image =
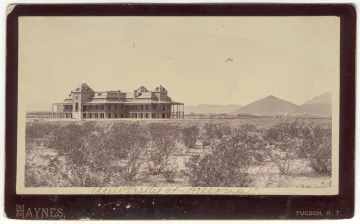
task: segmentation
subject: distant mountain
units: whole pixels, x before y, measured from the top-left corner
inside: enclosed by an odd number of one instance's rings
[[[326,92],[328,93],[321,94],[320,96],[316,96],[309,100],[304,103],[305,104],[332,104],[332,101],[331,92]]]
[[[231,104],[227,105],[207,104],[198,104],[200,105],[193,106],[189,105],[188,107],[186,104],[184,109],[186,114],[192,113],[199,114],[209,114],[213,113],[214,114],[227,113],[231,113],[236,110],[242,107],[241,105]]]
[[[300,106],[299,105],[299,109],[298,113],[304,114],[308,114],[325,115],[331,115],[332,113],[332,105],[330,104],[317,103],[314,103],[310,104],[304,104]]]
[[[331,115],[332,113],[332,101],[331,92],[326,93],[319,95],[321,96],[316,96],[309,100],[299,107],[299,112],[302,113],[310,114],[325,115]]]
[[[297,113],[299,109],[299,106],[271,95],[267,97],[253,102],[233,112],[235,113],[240,114],[252,114],[256,115],[269,114],[276,114],[293,113]]]

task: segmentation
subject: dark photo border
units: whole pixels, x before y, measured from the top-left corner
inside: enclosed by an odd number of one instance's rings
[[[6,40],[6,101],[5,184],[5,213],[8,219],[65,219],[69,220],[80,219],[124,220],[159,219],[305,219],[343,219],[352,218],[354,214],[355,130],[355,60],[356,38],[356,11],[355,6],[348,4],[82,4],[46,4],[31,5],[19,4],[7,15]],[[339,194],[332,196],[289,196],[281,195],[277,196],[255,195],[247,196],[183,195],[36,195],[16,195],[17,132],[18,80],[18,16],[336,16],[340,17],[340,98],[339,151]],[[26,213],[28,208],[47,208],[52,211],[61,211],[65,216],[31,217],[21,217],[20,212],[23,204]],[[299,211],[306,212],[307,215],[298,215]],[[113,210],[114,203],[121,204]],[[321,215],[314,211],[322,211]]]

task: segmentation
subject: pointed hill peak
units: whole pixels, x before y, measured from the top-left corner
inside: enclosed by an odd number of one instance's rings
[[[297,111],[299,106],[292,103],[279,98],[273,95],[269,95],[269,96],[253,102],[235,111],[235,113],[252,114],[282,114],[293,113]]]

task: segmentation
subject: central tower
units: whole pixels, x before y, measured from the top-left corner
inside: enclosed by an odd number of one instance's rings
[[[91,89],[86,83],[82,83],[72,91],[73,99],[73,118],[80,119],[82,118],[83,104],[84,103],[86,103],[94,94],[94,90]]]

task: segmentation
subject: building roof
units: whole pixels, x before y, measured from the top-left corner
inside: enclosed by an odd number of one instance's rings
[[[167,92],[166,88],[161,85],[157,86],[154,90],[156,92]]]
[[[120,90],[118,91],[110,91],[98,92],[94,92],[94,94],[92,98],[94,99],[99,98],[114,98],[118,99],[120,95]]]
[[[137,100],[133,101],[126,101],[125,104],[150,104],[148,103],[157,104],[168,104],[183,105],[183,103],[173,101],[169,101],[153,100]]]
[[[150,91],[143,86],[141,86],[132,92],[121,92],[120,90],[114,91],[106,91],[96,92],[85,83],[82,83],[70,92],[63,102],[64,103],[69,104],[73,103],[74,92],[75,93],[89,92],[93,94],[92,95],[87,103],[86,101],[85,104],[113,103],[139,104],[152,103],[169,103],[179,105],[183,105],[183,103],[172,101],[172,99],[167,96],[167,90],[161,85],[157,86],[154,91]],[[159,91],[161,96],[160,98],[158,95]]]
[[[93,90],[85,83],[81,83],[81,84],[76,87],[76,88],[71,91],[73,92],[94,92],[94,90]]]
[[[93,100],[83,103],[84,104],[101,104],[108,103],[115,104],[119,103],[117,104],[122,104],[126,102],[124,101],[117,100],[101,99],[93,99]]]

